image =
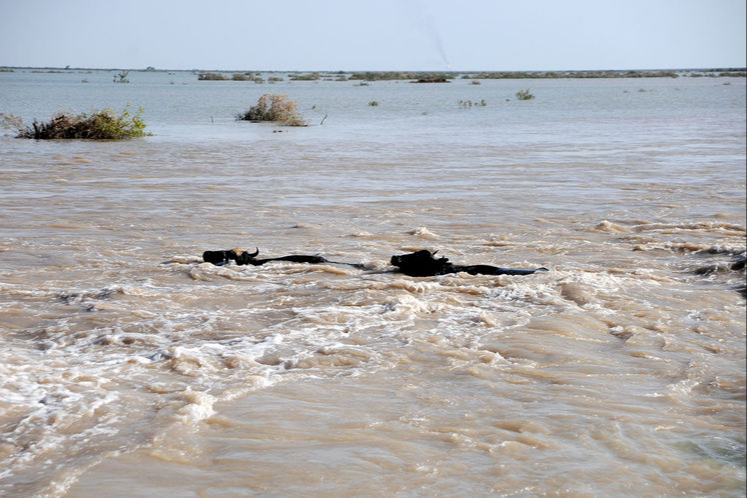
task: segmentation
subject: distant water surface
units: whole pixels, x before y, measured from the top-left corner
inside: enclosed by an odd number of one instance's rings
[[[745,254],[745,79],[726,78],[571,80],[457,80],[444,84],[336,81],[264,83],[198,81],[194,73],[130,72],[128,85],[113,83],[111,72],[48,74],[19,71],[0,74],[0,112],[45,121],[59,110],[142,109],[151,137],[121,142],[40,141],[0,138],[0,496],[215,496],[442,495],[743,496],[745,491],[745,273],[738,263]],[[528,277],[452,275],[416,279],[390,272],[389,257],[425,247],[460,263],[551,269]],[[262,255],[311,254],[367,266],[364,271],[341,265],[269,264],[258,268],[202,264],[203,250],[259,247]],[[297,101],[310,126],[297,128],[234,121],[265,93],[282,93]],[[537,98],[518,102],[515,93],[528,88]]]

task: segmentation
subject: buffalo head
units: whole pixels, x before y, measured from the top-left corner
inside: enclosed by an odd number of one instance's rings
[[[427,250],[422,250],[409,254],[392,256],[391,261],[392,265],[398,267],[401,272],[410,276],[424,276],[443,275],[452,271],[453,266],[446,257],[435,258],[436,251],[432,253]]]
[[[236,248],[237,249],[214,251],[205,251],[203,254],[203,261],[219,266],[227,264],[230,260],[234,260],[238,265],[245,265],[250,263],[259,253],[258,247],[254,253],[248,253],[242,249]]]

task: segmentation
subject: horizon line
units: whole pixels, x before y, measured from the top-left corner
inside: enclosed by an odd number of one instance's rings
[[[657,71],[698,71],[705,72],[724,71],[747,72],[747,67],[694,67],[672,68],[635,68],[609,69],[556,69],[534,70],[500,70],[490,69],[456,70],[449,69],[445,70],[431,69],[414,70],[406,69],[382,69],[344,70],[314,69],[306,70],[296,69],[292,70],[286,69],[215,69],[195,68],[187,69],[157,68],[153,66],[142,68],[112,67],[56,66],[20,66],[0,65],[0,69],[41,69],[67,71],[92,70],[103,71],[114,71],[119,70],[147,72],[220,72],[229,73],[244,72],[267,73],[320,73],[345,74],[366,72],[375,73],[389,73],[393,72],[410,73],[428,73],[451,74],[480,73],[572,73],[605,72]]]

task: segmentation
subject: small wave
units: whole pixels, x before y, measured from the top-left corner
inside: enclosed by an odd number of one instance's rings
[[[743,226],[735,224],[717,221],[706,221],[702,222],[668,223],[655,223],[639,224],[630,228],[633,232],[655,231],[665,233],[677,233],[683,231],[703,231],[726,235],[736,235],[744,237],[747,233],[747,229]]]
[[[79,304],[84,300],[102,300],[110,298],[117,294],[125,294],[122,288],[116,287],[118,288],[106,288],[98,290],[93,290],[74,292],[62,292],[57,295],[58,300],[66,304]]]
[[[318,265],[313,265],[305,267],[304,271],[308,273],[313,273],[317,272],[330,274],[335,275],[351,276],[357,273],[356,271],[349,267],[342,266],[338,266],[333,264],[322,264]]]
[[[501,235],[490,234],[488,240],[482,242],[482,245],[489,247],[514,247],[519,244],[513,240],[517,237],[509,232],[510,233],[499,234]]]
[[[437,302],[430,302],[426,300],[421,300],[410,294],[400,294],[391,297],[384,302],[385,306],[390,310],[403,317],[410,318],[418,314],[433,313],[442,310],[445,305]]]
[[[366,349],[349,345],[338,344],[321,347],[313,353],[297,360],[294,366],[301,369],[338,367],[359,367],[369,362],[374,354],[374,352]]]
[[[193,280],[200,281],[212,281],[216,277],[224,278],[228,280],[243,281],[251,281],[256,279],[256,273],[232,266],[223,266],[219,267],[209,263],[202,263],[190,269],[187,273]]]
[[[216,398],[204,392],[192,390],[191,386],[188,386],[182,395],[187,404],[177,411],[177,415],[185,424],[193,425],[211,416],[215,413],[213,406],[216,401]]]
[[[202,258],[194,255],[173,255],[170,260],[164,262],[164,264],[191,264],[200,263],[203,261]]]
[[[628,233],[630,230],[622,225],[608,221],[609,220],[604,220],[595,226],[595,231],[606,233],[614,233],[618,234],[621,233]]]
[[[388,290],[392,289],[399,290],[405,290],[412,293],[423,294],[437,291],[440,287],[440,283],[433,281],[427,281],[401,277],[390,281],[374,283],[372,287],[377,290]]]
[[[409,232],[409,234],[428,240],[435,240],[439,238],[439,236],[431,231],[426,227],[417,227]]]

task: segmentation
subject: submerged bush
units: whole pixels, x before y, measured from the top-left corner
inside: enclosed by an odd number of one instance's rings
[[[258,84],[264,83],[264,79],[251,73],[235,73],[231,76],[233,81],[252,81]]]
[[[206,73],[200,73],[198,76],[198,80],[203,81],[221,81],[228,80],[227,76],[221,73],[208,72]]]
[[[453,78],[453,74],[443,73],[417,72],[372,72],[357,72],[350,75],[350,80],[376,81],[399,80],[415,80],[422,83],[435,82],[445,82],[449,79]]]
[[[480,102],[469,100],[460,100],[458,101],[458,105],[463,108],[471,108],[474,106],[482,107],[486,107],[488,105],[487,104],[484,98]]]
[[[449,83],[448,79],[444,76],[434,75],[436,76],[424,76],[416,80],[410,82],[414,83]]]
[[[103,140],[122,139],[146,136],[151,134],[145,131],[146,126],[141,117],[142,109],[132,116],[127,107],[119,116],[114,111],[107,109],[89,114],[85,113],[74,115],[63,112],[56,114],[49,122],[41,123],[35,120],[30,127],[25,127],[20,118],[11,117],[4,117],[4,124],[17,130],[18,138],[41,139],[92,139]]]
[[[317,71],[312,73],[302,74],[294,74],[290,75],[289,79],[293,81],[314,81],[319,80],[321,76]]]
[[[114,75],[114,77],[113,81],[116,83],[128,83],[130,82],[128,78],[127,77],[129,73],[129,71],[123,71],[119,73]]]
[[[516,98],[519,100],[530,100],[535,98],[535,97],[528,89],[526,90],[521,90],[516,93]]]
[[[247,112],[239,114],[235,117],[239,120],[246,120],[256,122],[264,121],[275,122],[280,122],[289,126],[307,126],[307,124],[297,110],[297,104],[295,101],[288,99],[287,95],[275,94],[264,94],[259,98],[258,103],[250,108]]]

